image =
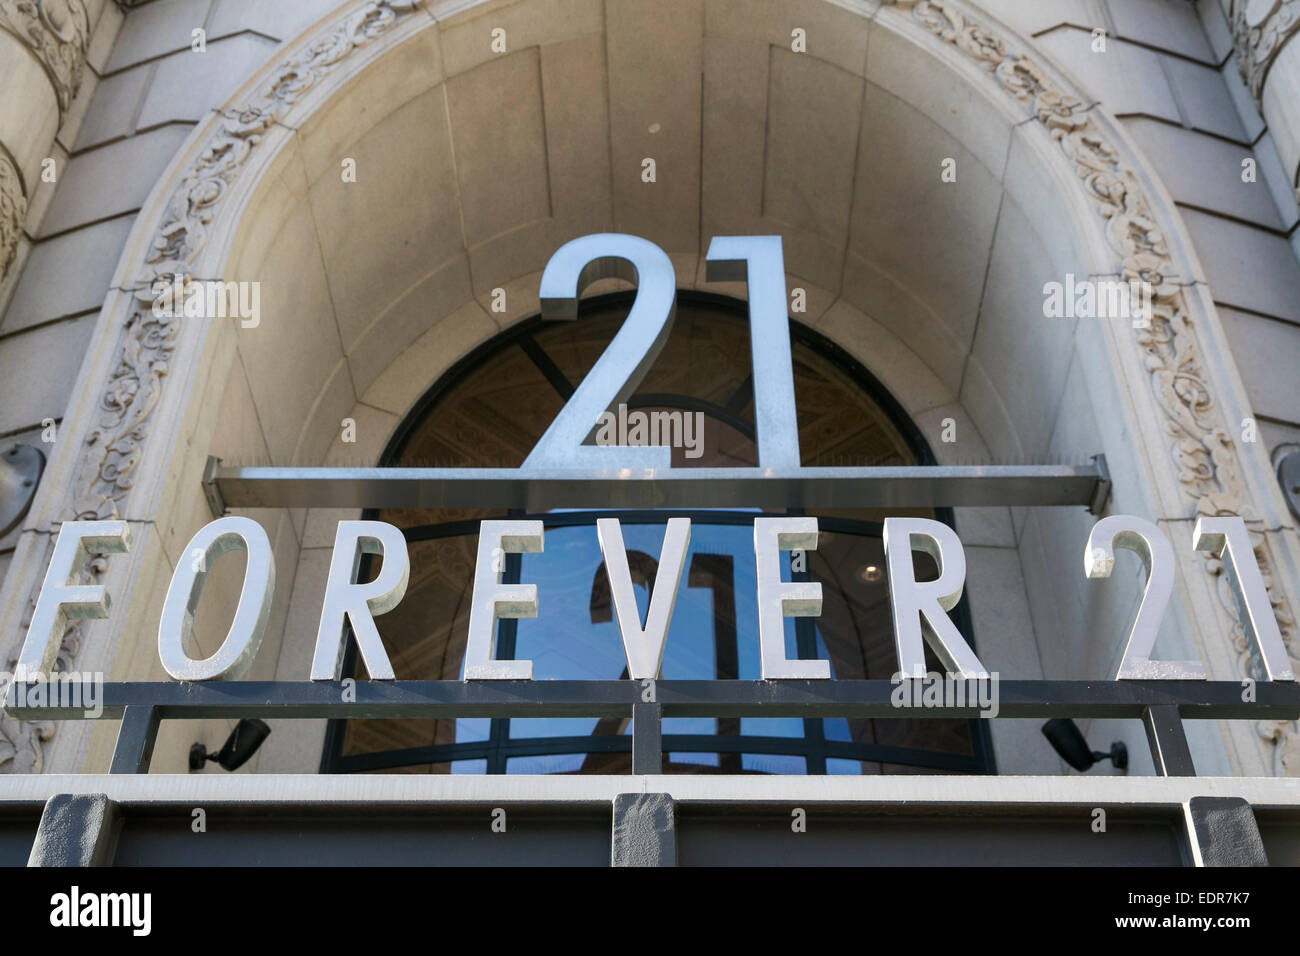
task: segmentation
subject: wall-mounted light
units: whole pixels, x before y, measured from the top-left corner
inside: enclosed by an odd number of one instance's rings
[[[45,462],[44,454],[38,449],[31,446],[16,444],[0,454],[0,536],[5,535],[19,524],[30,508]]]
[[[1114,767],[1121,770],[1126,769],[1128,765],[1128,755],[1126,745],[1119,741],[1113,742],[1109,752],[1093,751],[1074,721],[1068,718],[1056,718],[1046,722],[1041,729],[1060,757],[1077,770],[1084,771],[1090,769],[1098,761],[1110,759]]]
[[[215,761],[225,770],[232,771],[236,770],[251,758],[271,732],[269,726],[262,721],[254,718],[246,718],[239,721],[219,751],[210,754],[202,743],[196,743],[191,746],[189,757],[189,767],[191,771],[201,770],[207,760]]]
[[[1300,444],[1287,443],[1274,448],[1273,459],[1277,476],[1289,508],[1296,517],[1300,518]]]

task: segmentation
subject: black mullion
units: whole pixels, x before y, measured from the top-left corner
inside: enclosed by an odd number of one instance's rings
[[[419,747],[352,755],[341,758],[336,769],[342,772],[373,771],[413,765],[475,759],[490,759],[499,748],[502,758],[575,754],[631,753],[632,742],[628,735],[595,737],[583,736],[514,738],[497,748],[490,740]],[[725,756],[748,753],[809,758],[804,738],[710,734],[670,734],[663,737],[664,750],[685,753],[714,753]],[[974,773],[982,771],[977,757],[887,745],[867,745],[849,741],[826,741],[825,748],[830,757],[863,762],[875,762]]]
[[[735,565],[732,555],[695,552],[687,576],[693,586],[709,587],[712,592],[715,679],[726,680],[739,678],[735,592]],[[716,717],[715,728],[719,736],[741,735],[741,717]],[[739,772],[743,769],[738,754],[721,754],[719,767],[726,772]]]
[[[506,772],[507,760],[506,745],[510,736],[509,718],[491,718],[489,740],[490,748],[487,758],[486,773],[491,774],[502,774]],[[500,660],[513,660],[516,652],[517,620],[512,618],[497,620],[496,652],[495,657]],[[507,552],[504,556],[503,583],[515,584],[520,582],[522,555]]]
[[[966,755],[891,746],[840,741],[827,741],[825,747],[829,756],[863,762],[876,762],[976,773],[981,772],[976,758]],[[686,753],[758,753],[769,755],[808,757],[808,750],[800,745],[805,743],[805,738],[754,736],[723,737],[719,735],[663,735],[663,750]]]
[[[806,745],[806,774],[826,774],[825,736],[822,718],[804,718],[803,722]],[[800,659],[808,660],[815,659],[817,654],[816,623],[811,617],[795,617],[794,621],[797,653]],[[804,555],[804,571],[793,571],[793,559],[791,563],[791,582],[810,582],[812,577],[808,567],[811,560],[805,550]],[[802,514],[802,509],[790,509],[790,515]]]
[[[730,412],[726,407],[688,396],[669,393],[638,392],[628,398],[626,404],[629,409],[664,407],[678,409],[688,412],[701,412],[727,425],[752,442],[756,440],[756,428],[754,424]]]
[[[518,344],[563,400],[567,401],[575,391],[575,387],[545,350],[539,345],[530,333],[519,337]]]
[[[724,403],[724,408],[733,415],[738,416],[753,397],[754,382],[752,371]]]
[[[823,718],[803,718],[804,731],[807,742],[807,773],[812,774],[826,774],[826,764],[825,739]],[[813,618],[799,617],[795,618],[796,644],[799,657],[806,660],[816,658],[816,626]]]
[[[488,356],[517,343],[561,397],[567,399],[575,389],[531,333],[546,323],[536,316],[482,345],[458,361],[422,398],[397,430],[380,459],[380,465],[396,465],[414,431],[451,387]],[[806,345],[841,368],[881,408],[923,466],[936,461],[919,429],[898,403],[861,364],[820,334],[791,320],[791,345]],[[919,751],[914,755],[854,742],[825,740],[821,720],[815,720],[815,734],[826,754],[860,760],[878,760],[927,766],[966,762],[961,768],[969,771],[970,758]],[[326,772],[352,770],[354,757],[342,757],[345,719],[329,720],[321,770]],[[682,292],[680,300],[726,312],[744,322],[749,308],[743,303],[708,293]],[[981,767],[973,771],[995,772],[987,721],[971,719],[972,745]],[[502,720],[504,735],[485,742],[464,745],[494,750],[492,761],[504,771],[506,757],[513,754],[508,723]],[[819,520],[821,528],[880,537],[879,524],[827,518]],[[505,620],[498,625],[499,658],[507,645],[513,658],[518,624]],[[619,292],[583,303],[588,309],[631,304],[635,292]],[[729,398],[725,406],[740,413],[753,392],[752,375]],[[442,537],[453,532],[448,524],[407,530],[408,540]],[[346,638],[345,674],[356,673],[356,647],[349,633]],[[565,515],[546,522],[547,526],[592,521],[595,513]],[[954,614],[964,635],[971,633],[964,595]],[[753,514],[734,515],[714,512],[713,521],[722,525],[752,520]],[[800,656],[815,656],[815,624],[811,652],[797,623],[796,633]],[[662,512],[639,519],[624,511],[618,514],[625,522],[662,520]],[[678,749],[695,750],[679,737],[665,736],[664,749],[675,743]],[[937,508],[935,516],[953,526],[951,509]],[[464,522],[458,533],[471,534],[477,529],[477,522]],[[738,737],[733,742],[740,747],[759,738]],[[368,509],[362,517],[375,518],[379,512]],[[813,739],[814,732],[806,732],[805,745]]]

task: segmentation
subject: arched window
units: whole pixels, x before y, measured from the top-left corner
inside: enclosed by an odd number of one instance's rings
[[[663,679],[757,679],[759,675],[752,523],[758,509],[674,511],[555,510],[536,515],[546,526],[544,553],[506,556],[504,579],[538,584],[539,617],[498,622],[497,656],[532,659],[535,679],[614,679],[628,676],[594,523],[598,517],[620,517],[643,618],[668,516],[692,518],[691,543],[662,662]],[[620,293],[584,301],[577,322],[527,321],[480,347],[441,377],[398,431],[381,464],[417,467],[517,467],[612,338],[629,311],[632,295]],[[662,724],[665,773],[843,773],[992,772],[987,733],[978,719],[666,718]],[[326,772],[631,773],[630,720],[589,718],[481,719],[331,721],[322,767]],[[725,297],[681,292],[672,334],[627,407],[630,412],[678,411],[684,421],[673,467],[756,465],[747,306]],[[786,563],[789,576],[822,582],[823,615],[787,620],[787,656],[828,658],[836,679],[888,679],[897,671],[881,541],[883,511],[817,511],[821,535],[803,570]],[[404,529],[412,561],[406,599],[376,621],[399,679],[460,679],[480,519],[508,516],[500,511],[388,509],[371,514]],[[801,458],[804,465],[895,465],[932,463],[926,444],[894,401],[857,362],[822,336],[793,322],[791,332]],[[362,678],[364,669],[350,646],[344,672]],[[964,600],[955,611],[960,629],[970,638]],[[920,577],[936,573],[924,555],[916,555]]]

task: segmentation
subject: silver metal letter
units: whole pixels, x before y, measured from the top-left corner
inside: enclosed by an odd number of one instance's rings
[[[690,518],[672,518],[667,522],[657,572],[654,578],[645,624],[642,628],[630,569],[619,520],[611,518],[597,520],[598,537],[603,556],[615,611],[628,665],[629,679],[640,680],[658,678],[668,631],[679,587],[681,574],[690,539]]]
[[[367,673],[375,680],[393,680],[394,673],[372,617],[390,611],[403,599],[409,579],[410,563],[405,540],[400,530],[389,523],[374,521],[340,521],[337,528],[311,672],[311,680],[337,680],[341,674],[345,623],[350,622]],[[355,583],[363,553],[381,555],[382,565],[374,581],[365,584]]]
[[[61,526],[50,562],[15,670],[14,682],[22,682],[48,676],[54,666],[69,620],[103,619],[108,616],[112,600],[103,585],[81,585],[81,574],[92,555],[128,552],[130,544],[130,534],[127,522],[120,520],[64,522]]]
[[[1144,593],[1115,680],[1202,680],[1206,678],[1205,669],[1199,661],[1170,662],[1150,660],[1158,633],[1175,581],[1175,563],[1172,548],[1167,538],[1154,523],[1140,517],[1128,515],[1113,515],[1096,522],[1085,544],[1084,565],[1086,576],[1091,579],[1110,577],[1114,564],[1114,548],[1130,550],[1139,556],[1147,570],[1147,580]]]
[[[544,545],[544,527],[542,521],[481,521],[470,617],[465,653],[464,680],[532,680],[532,660],[495,660],[496,620],[502,618],[531,618],[537,615],[537,588],[535,584],[501,584],[502,567],[498,556],[507,553],[542,553]]]
[[[966,566],[962,544],[952,528],[934,519],[889,517],[885,519],[883,535],[890,600],[900,674],[909,678],[923,678],[926,673],[923,640],[930,646],[950,674],[960,674],[965,678],[988,677],[987,672],[947,614],[959,601],[963,591]],[[933,558],[940,572],[937,580],[921,583],[916,582],[913,560],[914,550],[924,551]]]
[[[1273,681],[1296,681],[1281,635],[1244,520],[1239,516],[1199,517],[1193,531],[1193,548],[1222,557],[1229,584],[1239,607],[1239,619],[1244,630],[1258,650],[1269,679]]]
[[[252,664],[263,638],[271,607],[275,584],[275,563],[268,537],[261,525],[247,517],[227,516],[207,524],[191,539],[182,554],[201,553],[201,561],[193,562],[184,557],[178,562],[168,589],[159,625],[158,646],[161,663],[171,677],[180,681],[237,680],[244,676]],[[247,561],[243,584],[232,624],[222,644],[212,656],[200,660],[191,659],[186,649],[192,644],[194,619],[208,575],[213,565],[222,554],[237,550],[246,551]]]
[[[801,464],[798,436],[782,242],[781,236],[729,236],[712,238],[706,258],[706,277],[708,281],[746,281],[748,286],[753,384],[759,465],[765,468],[798,469]]]
[[[785,582],[781,580],[779,551],[816,550],[818,540],[818,525],[815,517],[788,517],[784,518],[756,518],[754,524],[754,541],[760,653],[762,679],[830,679],[830,663],[825,660],[791,660],[786,657],[783,617],[813,617],[821,615],[822,589],[819,582]]]
[[[566,243],[549,260],[540,283],[541,309],[545,319],[575,319],[581,290],[597,279],[618,277],[637,283],[637,294],[631,310],[617,334],[523,462],[524,469],[650,469],[671,467],[671,449],[659,446],[598,446],[582,444],[597,431],[600,415],[628,398],[653,364],[668,337],[675,314],[676,275],[670,259],[656,244],[631,235],[609,233],[588,235]]]

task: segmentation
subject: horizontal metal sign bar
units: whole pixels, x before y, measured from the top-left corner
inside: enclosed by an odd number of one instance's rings
[[[1086,465],[1015,465],[759,468],[684,468],[582,472],[565,470],[376,467],[355,468],[225,467],[210,459],[203,486],[215,516],[227,509],[303,507],[336,508],[513,508],[535,511],[561,507],[609,508],[738,507],[813,508],[892,508],[1018,506],[1086,506],[1096,513],[1104,506],[1110,483],[1101,457]]]
[[[307,682],[128,682],[99,684],[50,682],[49,691],[59,684],[60,706],[16,706],[19,699],[29,699],[33,684],[12,685],[5,705],[9,715],[26,719],[120,718],[127,707],[154,710],[157,719],[262,717],[289,718],[605,717],[629,715],[635,705],[644,705],[647,686],[632,680],[574,681],[372,681]],[[997,717],[1018,718],[1081,717],[1140,718],[1151,708],[1166,708],[1187,719],[1300,719],[1300,684],[1262,681],[1255,685],[1255,700],[1243,701],[1243,684],[1233,681],[1047,681],[1015,680],[947,682],[949,687],[963,687],[964,704],[896,706],[893,699],[899,685],[890,680],[661,680],[654,682],[654,702],[666,717],[712,716],[885,717],[929,718],[978,717],[991,690],[997,697]],[[83,702],[93,702],[102,712],[89,715]]]

